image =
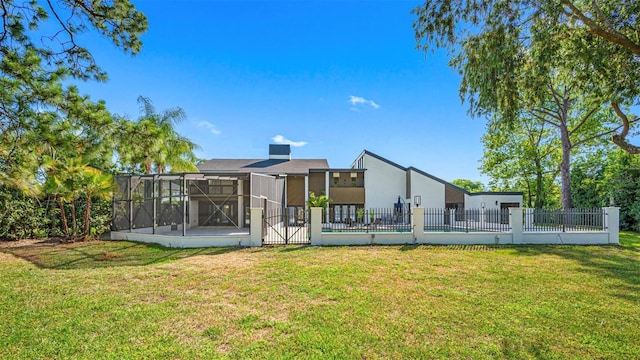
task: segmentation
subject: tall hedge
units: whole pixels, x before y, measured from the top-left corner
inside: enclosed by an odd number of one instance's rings
[[[0,187],[0,240],[12,240],[32,238],[44,238],[61,236],[63,233],[58,203],[46,198],[42,199],[24,195],[21,191],[13,189]],[[101,200],[95,199],[92,204],[89,227],[91,236],[96,238],[109,230],[111,221],[111,202],[107,200]],[[76,220],[76,231],[79,235],[83,227],[83,217],[85,205],[83,200],[78,200],[75,204]],[[69,226],[71,226],[71,207],[67,204],[65,209],[69,218]]]

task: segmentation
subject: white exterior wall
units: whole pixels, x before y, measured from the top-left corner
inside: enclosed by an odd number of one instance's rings
[[[467,209],[479,209],[483,206],[481,206],[483,200],[487,206],[485,199],[484,201],[482,195],[473,196],[466,194],[464,195],[465,207]],[[495,200],[494,203],[495,205]]]
[[[500,209],[500,203],[517,203],[522,206],[523,199],[523,195],[492,194],[484,194],[482,195],[473,195],[469,196],[465,195],[465,207],[469,209],[477,209],[481,208],[481,203],[484,202],[486,209]]]
[[[257,246],[252,243],[250,235],[209,236],[190,236],[168,235],[153,235],[149,233],[144,233],[138,232],[134,233],[122,232],[111,232],[111,240],[119,240],[140,242],[149,243],[153,243],[172,248],[189,248],[212,247],[248,246]]]
[[[312,217],[311,228],[316,228],[317,232],[312,239],[312,245],[359,245],[382,244],[388,245],[411,244],[435,244],[452,245],[464,244],[468,245],[477,244],[495,245],[502,244],[618,244],[618,227],[614,225],[608,228],[608,231],[588,232],[523,232],[522,208],[515,209],[510,217],[512,228],[511,232],[427,232],[423,231],[424,221],[424,208],[412,208],[413,222],[413,231],[404,233],[392,232],[379,233],[374,231],[367,233],[356,232],[326,233],[317,230],[322,226],[318,208],[318,216]],[[617,224],[619,213],[617,208],[607,208],[607,224]]]
[[[392,208],[397,201],[398,195],[404,200],[406,193],[406,171],[389,164],[365,153],[364,158],[364,168],[366,169],[365,180],[365,190],[366,208]]]
[[[417,195],[421,195],[421,207],[426,208],[445,208],[445,185],[440,182],[412,170],[410,170],[411,182],[411,196],[413,197]],[[407,200],[413,204],[413,199],[409,199]]]

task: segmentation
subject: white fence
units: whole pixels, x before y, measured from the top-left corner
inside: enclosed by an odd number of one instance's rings
[[[311,220],[311,245],[354,245],[377,244],[579,244],[583,245],[596,244],[619,244],[619,209],[613,207],[585,211],[573,209],[569,211],[540,214],[530,209],[514,208],[495,216],[476,211],[465,211],[464,215],[452,213],[442,213],[442,218],[448,217],[448,226],[434,227],[424,221],[434,217],[439,218],[436,211],[430,208],[426,214],[424,208],[412,208],[410,231],[393,232],[377,231],[374,226],[366,232],[325,232],[321,220],[322,209],[312,207]],[[536,222],[536,216],[544,221]],[[560,219],[565,222],[558,226]],[[502,222],[509,224],[495,225]]]
[[[308,234],[311,245],[319,246],[323,245],[418,244],[569,244],[585,245],[619,244],[619,210],[616,206],[579,212],[575,210],[550,213],[537,213],[531,209],[513,208],[496,216],[470,211],[459,217],[454,213],[447,214],[449,225],[453,224],[457,229],[443,227],[438,229],[427,225],[430,217],[424,208],[412,208],[410,223],[403,221],[403,226],[393,231],[374,223],[364,231],[355,225],[354,231],[322,231],[328,228],[322,221],[322,208],[312,208]],[[170,236],[139,232],[112,232],[111,238],[115,240],[127,240],[156,243],[170,247],[264,246],[264,221],[251,221],[250,233],[239,236]],[[263,218],[262,208],[251,208],[251,220]],[[508,224],[499,226],[494,224],[506,222],[504,217],[508,217]]]

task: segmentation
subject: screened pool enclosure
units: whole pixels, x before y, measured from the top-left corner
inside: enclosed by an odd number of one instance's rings
[[[117,188],[114,193],[112,230],[147,233],[151,234],[192,235],[234,231],[245,232],[250,224],[250,208],[276,209],[281,208],[284,201],[284,179],[268,175],[254,174],[232,174],[185,173],[181,174],[129,175],[116,176]]]

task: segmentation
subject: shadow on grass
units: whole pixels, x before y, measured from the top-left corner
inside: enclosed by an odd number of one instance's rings
[[[429,245],[420,247],[429,251],[469,251],[473,252],[488,251],[512,251],[518,256],[528,256],[551,255],[570,260],[580,265],[580,271],[606,279],[614,279],[620,282],[610,288],[614,295],[636,303],[640,303],[640,233],[622,232],[620,236],[620,245],[597,245],[593,246],[577,245],[442,245]],[[405,247],[401,247],[399,251],[406,251]]]
[[[574,262],[579,265],[579,271],[604,279],[615,280],[609,289],[612,295],[640,304],[640,233],[626,232],[620,233],[620,245],[404,245],[397,249],[402,252],[417,250],[432,252],[505,252],[511,254],[506,256],[537,256],[548,255],[560,257]]]
[[[209,248],[181,249],[164,247],[156,244],[140,243],[121,241],[96,241],[69,243],[62,243],[52,240],[22,242],[0,246],[0,252],[6,253],[27,260],[40,268],[65,270],[70,269],[85,269],[130,266],[145,266],[197,256],[209,256],[218,255],[240,250],[240,247]]]
[[[298,244],[294,245],[284,245],[280,246],[280,252],[291,252],[303,250],[307,250],[313,248],[311,245],[303,244]]]
[[[573,261],[580,265],[580,271],[606,279],[613,279],[618,280],[618,284],[613,285],[609,288],[615,296],[626,299],[635,303],[640,303],[640,249],[637,245],[623,244],[619,246],[530,246],[514,247],[520,255],[530,256],[545,255],[552,255]]]
[[[411,245],[407,244],[402,246],[401,246],[399,250],[403,252],[408,251],[414,250],[420,247],[420,245]]]

